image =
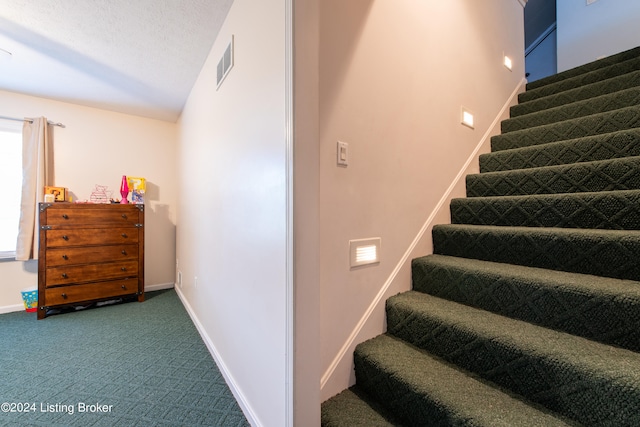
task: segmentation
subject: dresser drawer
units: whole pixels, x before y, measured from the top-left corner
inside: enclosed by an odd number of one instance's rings
[[[62,286],[54,288],[48,288],[45,292],[45,306],[52,306],[64,304],[69,304],[86,301],[115,297],[137,293],[138,287],[136,279],[127,279],[125,280],[120,280],[104,282],[97,282],[89,284],[80,285]]]
[[[76,229],[62,230],[58,229],[50,230],[46,230],[46,248],[92,245],[127,244],[128,243],[138,243],[138,228],[87,228],[85,229]]]
[[[133,226],[139,222],[139,210],[135,208],[127,208],[120,206],[113,206],[113,207],[90,209],[79,209],[71,207],[67,208],[57,208],[53,209],[49,208],[45,211],[47,224],[51,226],[58,226],[62,225],[69,226],[89,226],[94,225],[123,226]]]
[[[138,244],[130,244],[128,245],[94,246],[82,247],[57,248],[46,251],[46,262],[48,267],[94,263],[116,261],[138,260]]]
[[[126,261],[124,262],[119,262],[79,265],[75,266],[64,266],[47,268],[45,273],[46,275],[46,288],[73,283],[79,283],[103,280],[136,277],[138,273],[138,261]]]

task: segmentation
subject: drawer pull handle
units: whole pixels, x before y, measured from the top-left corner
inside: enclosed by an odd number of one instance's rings
[[[68,219],[68,215],[66,214],[62,214],[62,218],[64,219]]]
[[[62,293],[61,296],[63,299],[66,299],[67,297],[66,293]]]
[[[126,290],[126,286],[125,285],[121,285],[121,288]]]
[[[66,255],[62,255],[62,258],[66,260],[68,260],[68,256],[65,254]]]
[[[62,273],[62,278],[67,278],[68,277],[67,273]]]
[[[125,250],[123,250],[120,252],[124,255],[126,255],[127,254]]]
[[[122,233],[121,235],[123,238],[127,238],[127,234],[126,233]]]
[[[126,267],[121,267],[121,271],[126,271],[127,270]]]
[[[121,215],[123,219],[127,219],[127,215],[125,214],[123,214]]]
[[[69,239],[70,238],[66,235],[64,235],[62,236],[63,240],[68,241]]]

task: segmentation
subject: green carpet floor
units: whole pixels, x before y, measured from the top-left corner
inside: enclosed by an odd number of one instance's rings
[[[50,316],[38,322],[34,313],[19,312],[0,315],[0,426],[245,426],[249,425],[205,345],[174,290],[147,293],[145,302],[120,304]]]
[[[640,425],[640,47],[529,84],[510,112],[511,118],[502,122],[502,133],[491,139],[492,153],[480,155],[480,173],[466,176],[467,197],[451,201],[451,223],[432,228],[434,254],[412,260],[413,289],[386,300],[387,333],[357,345],[354,357],[356,384],[322,404],[322,426],[537,426],[570,425],[628,427]]]

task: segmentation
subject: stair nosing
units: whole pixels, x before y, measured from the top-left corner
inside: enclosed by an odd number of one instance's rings
[[[528,168],[497,171],[491,171],[469,174],[466,177],[492,176],[505,175],[520,173],[524,174],[529,173],[534,173],[541,170],[552,170],[559,169],[582,166],[584,167],[588,167],[592,165],[601,165],[609,163],[623,162],[627,161],[632,162],[640,162],[640,155],[636,156],[631,156],[600,160],[595,160],[589,161],[547,166],[540,166]],[[558,194],[564,194],[563,192]]]
[[[569,107],[574,106],[586,105],[594,102],[603,101],[620,97],[621,93],[627,93],[640,92],[640,85],[638,86],[621,89],[617,91],[604,94],[581,100],[571,103],[553,107],[542,110],[521,115],[503,120],[501,123],[514,123],[538,117],[551,112],[560,111]],[[602,110],[596,113],[581,115],[562,120],[539,124],[539,126],[556,123],[560,123],[564,121],[570,120],[611,111],[637,105],[639,104],[631,104],[623,107],[620,107]],[[530,129],[536,126],[529,126],[511,130],[502,130],[502,134],[510,133],[519,130]]]
[[[628,49],[607,56],[592,62],[593,65],[598,64],[603,65],[582,73],[575,74],[567,78],[575,77],[586,73],[602,69],[612,65],[634,59],[640,56],[640,48],[636,47]],[[563,74],[568,74],[573,73],[590,64],[584,64],[582,65],[576,66],[547,77],[528,83],[528,90],[532,90],[565,80],[566,78],[557,79],[558,77],[562,77]],[[630,55],[627,59],[620,61],[620,57],[625,57],[626,55]],[[544,82],[545,79],[554,80],[549,83]]]
[[[444,322],[450,321],[459,328],[463,327],[465,330],[481,332],[488,340],[511,344],[518,348],[546,358],[550,356],[561,358],[568,355],[574,355],[570,359],[570,363],[579,367],[601,371],[598,367],[594,365],[594,355],[609,361],[608,370],[616,373],[623,377],[629,373],[629,362],[634,363],[638,369],[634,376],[640,385],[640,353],[598,342],[564,332],[558,331],[524,321],[504,316],[484,310],[424,293],[411,290],[388,298],[394,302],[401,300],[406,297],[417,297],[423,301],[433,300],[434,304],[430,305],[429,316],[436,316]],[[454,318],[451,313],[459,314],[461,311],[470,316],[473,320],[462,319],[459,315]],[[545,349],[551,342],[554,346],[550,349]],[[577,351],[578,348],[589,350],[585,352]],[[615,374],[612,379],[620,377]]]
[[[414,259],[418,263],[422,258],[433,258],[436,263],[440,262],[444,265],[452,264],[456,269],[463,265],[475,270],[484,271],[491,274],[499,275],[502,268],[508,268],[510,274],[522,280],[530,280],[537,281],[541,278],[554,283],[554,287],[561,285],[571,290],[590,292],[595,290],[606,296],[614,298],[624,294],[640,299],[640,281],[628,279],[619,279],[608,277],[536,267],[470,258],[462,258],[454,256],[439,254],[432,254]]]
[[[551,94],[528,101],[519,103],[510,107],[510,112],[512,117],[519,117],[525,114],[529,114],[535,112],[547,110],[547,107],[535,107],[534,111],[527,113],[518,113],[518,110],[527,109],[522,106],[528,106],[530,108],[533,103],[546,103],[550,98],[562,95],[566,96],[574,94],[573,92],[578,92],[582,90],[590,89],[610,83],[617,79],[624,80],[630,74],[640,75],[640,69],[626,74],[615,76],[596,82]],[[551,108],[559,107],[573,103],[572,101],[555,105]],[[591,98],[589,97],[580,98],[579,100],[585,100]],[[627,86],[627,88],[632,87],[638,87],[636,86]],[[613,92],[605,92],[602,94],[611,93]]]
[[[495,148],[494,144],[502,141],[520,137],[527,137],[534,140],[534,144],[529,144],[514,148],[520,148],[549,143],[569,140],[612,133],[610,132],[586,134],[578,136],[571,137],[567,139],[556,139],[548,141],[535,142],[537,135],[527,135],[527,133],[535,133],[546,129],[550,129],[554,127],[562,127],[568,124],[576,124],[601,117],[611,116],[615,114],[627,112],[640,112],[640,105],[635,105],[618,109],[576,118],[561,121],[549,124],[540,125],[492,136],[491,139],[492,152],[504,151],[505,149]],[[635,127],[626,127],[616,131],[636,129],[640,126]]]
[[[577,144],[581,142],[593,142],[594,146],[598,144],[597,139],[602,138],[614,137],[617,135],[626,135],[637,134],[638,139],[640,139],[640,128],[631,128],[599,134],[580,137],[564,140],[554,141],[538,144],[511,148],[480,154],[479,158],[480,160],[490,158],[493,156],[514,154],[518,152],[537,151],[545,151],[552,147],[561,147],[563,146]],[[623,157],[614,157],[606,160],[620,159],[626,157],[636,157],[634,156],[625,156]],[[562,163],[565,165],[579,162],[570,162],[566,163]],[[488,171],[480,173],[497,172],[499,171]],[[507,169],[510,170],[519,170],[517,169]]]
[[[531,101],[549,95],[535,96],[538,93],[542,93],[552,89],[556,93],[564,90],[554,90],[559,86],[566,84],[572,80],[578,81],[588,75],[597,77],[598,74],[602,74],[606,72],[620,67],[624,64],[628,64],[636,61],[640,62],[640,56],[636,56],[620,62],[615,62],[609,65],[579,74],[541,86],[534,88],[527,88],[526,93],[532,94],[533,98],[524,100],[523,102]],[[624,73],[614,75],[613,77],[627,74],[636,70],[632,70]],[[586,84],[579,84],[568,89],[572,89],[578,87],[586,86]],[[602,80],[598,79],[593,82],[587,83],[588,84],[594,83]]]

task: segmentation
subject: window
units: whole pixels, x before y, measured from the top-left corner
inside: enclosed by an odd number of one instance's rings
[[[15,254],[20,214],[22,182],[22,123],[8,124],[0,122],[0,183],[2,183],[2,191],[0,195],[0,258],[14,258]]]

